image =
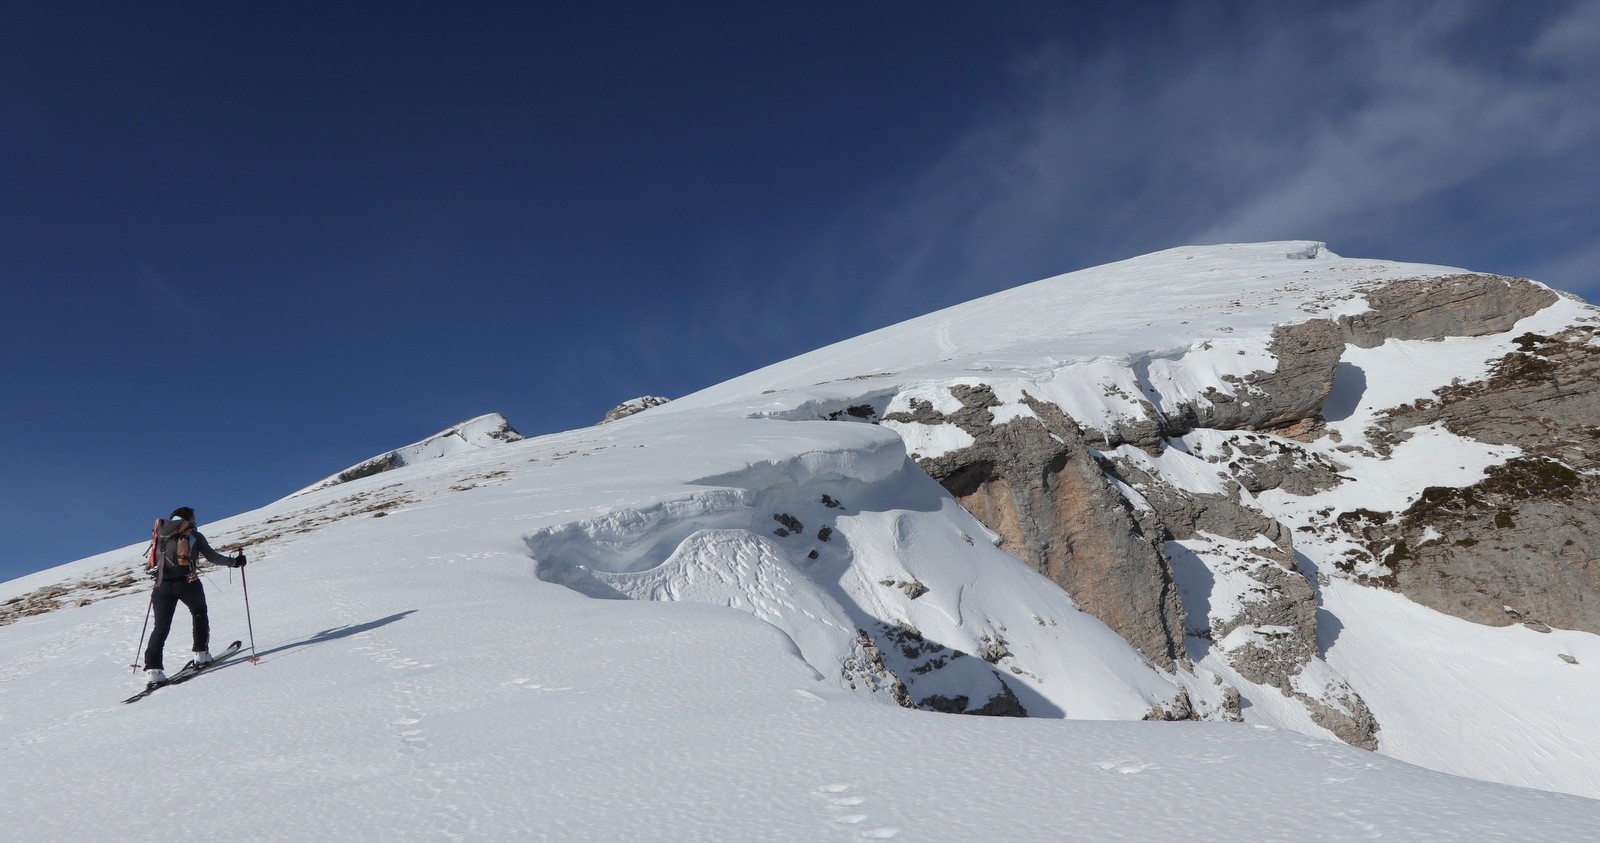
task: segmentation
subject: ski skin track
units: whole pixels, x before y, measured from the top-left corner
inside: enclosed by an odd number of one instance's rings
[[[199,669],[192,669],[192,661],[162,683],[149,686],[127,699],[123,700],[124,705],[135,702],[164,687],[181,683],[196,676],[236,655],[242,648],[242,640],[236,640],[204,667]]]

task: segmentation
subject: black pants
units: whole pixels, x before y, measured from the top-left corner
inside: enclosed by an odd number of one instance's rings
[[[209,650],[209,625],[206,600],[202,582],[163,581],[155,588],[152,599],[154,626],[145,655],[145,669],[163,669],[163,649],[169,633],[177,604],[181,601],[191,611],[193,627],[193,651]]]

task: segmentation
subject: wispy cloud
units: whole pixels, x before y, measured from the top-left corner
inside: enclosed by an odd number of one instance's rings
[[[713,371],[715,355],[778,360],[891,323],[1046,276],[1183,244],[1318,238],[1344,254],[1442,263],[1523,274],[1594,296],[1600,280],[1585,269],[1600,238],[1600,198],[1589,186],[1600,171],[1600,1],[1391,3],[1369,0],[1352,3],[1185,4],[1154,23],[1125,16],[1092,28],[1095,36],[1044,41],[1012,55],[1003,84],[970,113],[950,114],[948,133],[907,151],[903,176],[868,184],[821,229],[795,231],[787,255],[754,247],[713,270],[715,294],[678,331],[683,343],[671,355],[697,372]],[[652,366],[674,365],[658,353]]]
[[[1564,14],[1542,30],[1533,41],[1529,54],[1531,58],[1568,68],[1586,68],[1592,72],[1600,63],[1600,12],[1600,4],[1589,0],[1566,9]]]
[[[1372,3],[1328,21],[1346,50],[1316,56],[1344,80],[1344,103],[1308,103],[1309,125],[1279,127],[1289,153],[1286,169],[1255,174],[1254,189],[1217,224],[1202,231],[1202,239],[1248,239],[1323,226],[1351,227],[1360,216],[1409,203],[1472,181],[1511,161],[1536,159],[1555,164],[1561,157],[1593,145],[1600,137],[1600,111],[1593,103],[1595,78],[1584,71],[1585,53],[1573,43],[1587,41],[1588,52],[1600,51],[1600,31],[1591,27],[1587,35],[1566,26],[1572,17],[1555,19],[1520,43],[1515,32],[1500,33],[1509,41],[1486,42],[1480,31],[1505,7],[1473,6],[1477,14],[1427,14],[1410,17],[1406,6]],[[1288,71],[1309,72],[1311,68],[1296,62]]]
[[[170,307],[187,316],[205,316],[210,315],[206,309],[192,300],[147,264],[140,263],[139,268],[142,281],[141,285],[146,294],[157,299],[163,304]]]
[[[1103,42],[1044,44],[1016,59],[1010,87],[954,131],[917,177],[903,184],[880,185],[817,237],[790,269],[774,272],[774,282],[814,297],[862,290],[860,317],[904,318],[919,301],[946,304],[1057,272],[1184,243],[1310,238],[1374,248],[1426,239],[1463,254],[1436,256],[1442,262],[1466,261],[1487,227],[1504,234],[1518,219],[1496,220],[1495,190],[1515,191],[1529,170],[1551,179],[1600,150],[1600,62],[1600,2],[1563,3],[1255,4],[1242,13],[1189,8],[1148,29],[1129,28]],[[1515,205],[1544,201],[1543,214],[1600,213],[1600,199],[1587,190],[1517,197]],[[1466,214],[1449,207],[1449,196],[1464,189],[1485,205]],[[1545,245],[1577,255],[1588,249],[1592,239]]]

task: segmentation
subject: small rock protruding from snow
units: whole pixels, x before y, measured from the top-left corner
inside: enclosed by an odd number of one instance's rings
[[[607,412],[600,423],[604,424],[616,421],[631,416],[649,409],[669,403],[670,399],[658,396],[641,396],[621,403]]]
[[[497,413],[491,413],[462,422],[417,442],[366,460],[294,493],[290,497],[360,479],[394,469],[460,453],[523,440],[524,436],[514,429],[504,417]]]

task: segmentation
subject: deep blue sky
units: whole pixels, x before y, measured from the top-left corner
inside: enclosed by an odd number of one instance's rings
[[[643,393],[677,396],[839,339],[1044,276],[1186,243],[1298,238],[1325,240],[1339,254],[1442,263],[1533,277],[1595,299],[1600,275],[1600,2],[1288,3],[1205,4],[1017,2],[442,4],[405,3],[88,4],[11,1],[0,12],[0,580],[143,539],[151,519],[185,503],[209,521],[259,506],[355,462],[484,412],[500,411],[529,436],[591,424],[615,403]]]

